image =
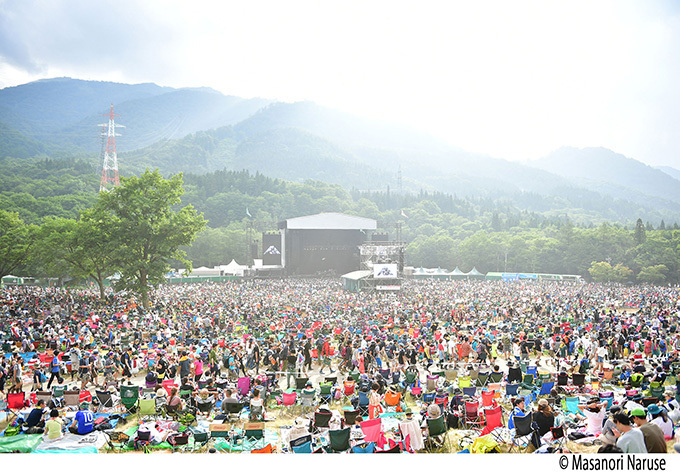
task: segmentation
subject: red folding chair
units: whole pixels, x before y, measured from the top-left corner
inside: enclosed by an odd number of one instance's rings
[[[475,401],[465,401],[463,408],[463,425],[465,429],[480,430],[484,424],[482,416],[479,412],[479,402]]]
[[[504,442],[501,432],[505,427],[503,419],[502,407],[496,405],[496,407],[484,410],[485,425],[481,432],[480,436],[483,436],[490,433],[498,443]]]
[[[18,392],[16,393],[11,393],[7,394],[7,409],[17,417],[21,416],[17,412],[29,406],[29,402],[26,399],[25,392]]]
[[[163,380],[162,382],[162,386],[167,393],[168,397],[171,393],[172,388],[178,387],[178,386],[174,381],[174,380],[169,379],[167,380]]]
[[[343,384],[343,399],[348,402],[350,402],[355,393],[355,390],[356,382],[352,380],[346,380]]]
[[[382,429],[382,422],[380,417],[375,419],[362,421],[360,424],[362,431],[364,434],[364,440],[368,442],[374,442],[378,448],[382,448],[385,443],[385,438]]]
[[[493,407],[497,406],[497,404],[495,400],[495,393],[492,391],[482,391],[481,395],[482,401],[482,407]]]
[[[92,397],[91,392],[84,390],[85,391],[80,391],[79,398],[79,403],[86,401],[91,403],[92,401]]]

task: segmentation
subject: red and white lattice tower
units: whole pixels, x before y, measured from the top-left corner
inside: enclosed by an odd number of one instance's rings
[[[116,129],[115,118],[114,109],[112,103],[109,114],[104,115],[109,117],[108,128],[106,124],[99,125],[103,128],[102,136],[106,136],[106,148],[104,153],[100,189],[100,191],[109,191],[114,187],[120,184],[119,180],[118,165],[115,138],[118,135],[115,130]],[[125,127],[120,125],[117,127]]]

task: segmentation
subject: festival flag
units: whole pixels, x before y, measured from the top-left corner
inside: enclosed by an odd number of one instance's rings
[[[401,212],[401,216],[408,219],[409,218],[406,214],[402,208]]]

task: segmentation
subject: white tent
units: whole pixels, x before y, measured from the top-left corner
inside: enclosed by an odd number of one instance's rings
[[[243,276],[244,274],[244,270],[247,269],[247,266],[238,264],[233,258],[232,261],[227,265],[222,265],[217,267],[222,271],[224,275],[228,275]]]

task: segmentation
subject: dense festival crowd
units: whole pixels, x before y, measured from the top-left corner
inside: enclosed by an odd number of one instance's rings
[[[0,363],[0,392],[47,390],[65,380],[84,389],[117,387],[121,383],[143,376],[149,385],[173,378],[183,389],[192,389],[200,401],[206,383],[220,378],[277,374],[280,389],[290,388],[298,377],[337,372],[376,376],[383,368],[402,375],[408,370],[417,371],[425,381],[429,368],[457,364],[464,368],[487,366],[507,374],[516,362],[530,362],[555,374],[583,369],[596,377],[606,368],[615,368],[623,384],[638,379],[650,382],[678,374],[680,287],[626,286],[559,282],[405,281],[401,293],[360,294],[344,291],[338,279],[250,280],[224,283],[200,283],[160,286],[153,291],[150,310],[141,309],[131,294],[111,292],[103,303],[93,289],[12,286],[0,290],[0,341],[4,347]],[[35,351],[50,358],[27,361],[21,356]],[[600,409],[586,405],[583,414]],[[385,385],[372,389],[384,394]],[[170,404],[177,395],[167,395]]]

